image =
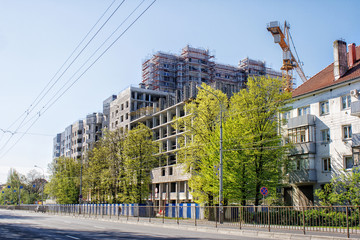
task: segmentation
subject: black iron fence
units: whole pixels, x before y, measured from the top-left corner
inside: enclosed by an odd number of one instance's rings
[[[316,231],[344,234],[348,237],[352,234],[360,234],[360,206],[307,206],[303,207],[287,206],[227,206],[223,207],[223,219],[219,216],[220,208],[217,206],[200,206],[196,204],[168,204],[165,206],[148,206],[136,204],[82,204],[80,205],[32,205],[10,206],[0,206],[3,208],[41,212],[45,212],[48,214],[53,214],[84,217],[85,218],[104,218],[118,220],[149,222],[201,226],[212,226],[217,228],[256,229],[261,229],[267,231],[274,231],[283,229],[300,231],[304,233]]]

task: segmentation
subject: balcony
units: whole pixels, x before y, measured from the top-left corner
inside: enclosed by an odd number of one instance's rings
[[[306,114],[306,115],[299,116],[297,117],[291,118],[288,120],[287,127],[288,129],[300,127],[305,126],[315,125],[315,116],[310,114]]]
[[[302,143],[294,143],[294,148],[291,152],[291,155],[306,154],[315,154],[316,152],[316,146],[315,142],[306,142]]]
[[[295,170],[289,173],[289,183],[297,184],[306,183],[313,183],[317,182],[317,178],[316,171],[315,169],[304,169],[302,170]]]
[[[356,102],[351,102],[351,114],[349,115],[360,117],[360,101],[354,101]]]

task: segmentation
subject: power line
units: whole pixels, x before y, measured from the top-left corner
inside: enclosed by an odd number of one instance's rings
[[[74,84],[92,67],[109,49],[127,32],[138,20],[156,1],[157,0],[153,0],[148,6],[149,7],[145,8],[137,18],[116,38],[99,56],[78,76],[73,83],[69,86],[62,92],[60,96],[59,96],[46,108],[43,107],[44,111],[41,113],[39,110],[38,114],[38,116],[34,121],[19,138],[5,153],[0,156],[0,160],[1,159],[18,143],[29,130],[45,112],[57,102]]]
[[[14,132],[16,132],[22,127],[28,123],[29,121],[24,124],[25,121],[28,116],[43,99],[55,85],[72,65],[78,58],[102,29],[122,5],[125,1],[125,0],[122,1],[106,20],[91,38],[76,56],[62,73],[42,96],[41,98],[41,95],[54,79],[69,60],[80,46],[95,27],[100,21],[116,0],[114,0],[105,11],[102,15],[88,32],[86,35],[63,64],[48,83],[36,98],[26,111],[25,110],[26,115],[18,126],[15,130]],[[14,134],[12,134],[7,140],[4,145],[0,148],[1,152],[8,144],[12,138]],[[38,114],[40,115],[41,108]],[[16,120],[17,122],[21,117]],[[38,101],[39,96],[40,98]]]

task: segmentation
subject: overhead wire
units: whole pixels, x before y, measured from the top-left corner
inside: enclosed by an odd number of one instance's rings
[[[122,1],[106,20],[91,38],[76,56],[70,63],[62,73],[48,89],[44,92],[45,90],[50,84],[58,74],[65,65],[70,59],[85,40],[111,7],[115,2],[117,0],[114,0],[105,11],[97,21],[92,27],[81,41],[66,60],[43,89],[40,93],[30,105],[26,111],[14,122],[7,128],[10,129],[16,122],[20,120],[22,116],[26,113],[26,115],[14,131],[14,132],[18,132],[19,129],[25,125],[24,123],[26,119],[29,115],[35,108],[43,99],[55,85],[72,65],[78,58],[102,29],[123,4],[125,0]],[[0,148],[0,152],[5,148],[15,134],[12,134],[7,140],[4,145]],[[3,136],[0,139],[1,142]]]
[[[52,102],[51,102],[49,106],[43,110],[43,112],[38,111],[38,116],[33,122],[26,130],[18,139],[5,153],[0,156],[0,160],[1,159],[17,144],[30,129],[46,111],[54,105],[71,87],[89,70],[106,52],[124,35],[140,18],[140,17],[144,15],[148,10],[156,1],[157,0],[153,0],[141,13],[138,17],[135,18],[131,23],[114,41],[96,58],[71,84]]]

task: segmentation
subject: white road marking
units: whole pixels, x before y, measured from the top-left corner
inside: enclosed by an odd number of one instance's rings
[[[95,228],[104,229],[104,227],[94,226]]]
[[[74,239],[81,239],[70,235],[64,235],[67,237]]]

